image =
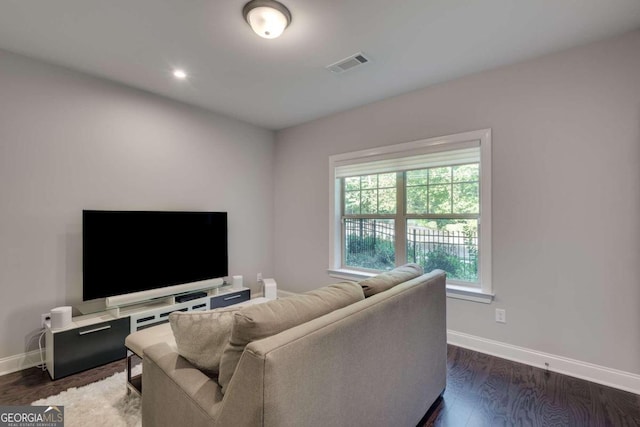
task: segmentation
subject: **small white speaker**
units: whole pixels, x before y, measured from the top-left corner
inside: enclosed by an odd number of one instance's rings
[[[232,288],[236,290],[242,289],[243,285],[243,276],[239,275],[237,275],[232,277]]]
[[[72,306],[63,306],[51,309],[51,329],[60,329],[68,327],[71,323],[72,319]]]
[[[268,278],[263,280],[264,286],[264,297],[270,300],[274,300],[277,299],[277,284],[275,280],[271,278]]]

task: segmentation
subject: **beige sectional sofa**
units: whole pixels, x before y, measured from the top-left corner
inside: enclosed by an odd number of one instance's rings
[[[445,273],[438,270],[403,282],[393,287],[271,336],[251,342],[246,346],[232,375],[225,385],[224,395],[218,382],[195,367],[164,342],[150,347],[144,353],[142,409],[144,426],[335,426],[415,426],[444,391],[446,380],[446,330]],[[264,310],[277,311],[277,301],[258,305]]]

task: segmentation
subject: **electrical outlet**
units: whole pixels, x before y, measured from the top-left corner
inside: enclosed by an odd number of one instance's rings
[[[263,279],[262,273],[258,273],[257,276],[257,282],[260,283],[264,280]]]
[[[499,323],[506,323],[506,310],[504,309],[496,309],[495,312],[495,321]]]
[[[45,324],[46,322],[50,322],[51,318],[51,314],[49,313],[45,313],[41,314],[41,328],[45,328]]]

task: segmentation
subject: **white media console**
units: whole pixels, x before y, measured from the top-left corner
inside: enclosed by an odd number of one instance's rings
[[[124,340],[130,333],[168,321],[169,314],[174,311],[188,311],[207,310],[235,304],[250,299],[250,288],[233,289],[230,285],[207,290],[205,296],[178,303],[174,295],[134,305],[110,308],[94,313],[74,317],[68,327],[60,329],[51,329],[50,325],[46,325],[46,367],[52,379],[56,379],[127,357]]]

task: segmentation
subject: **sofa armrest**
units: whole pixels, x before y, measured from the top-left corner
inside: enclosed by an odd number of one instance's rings
[[[208,426],[212,424],[221,402],[222,396],[219,385],[183,358],[164,342],[145,348],[143,363],[142,420],[144,426],[152,426],[156,427],[181,425],[196,426]]]

